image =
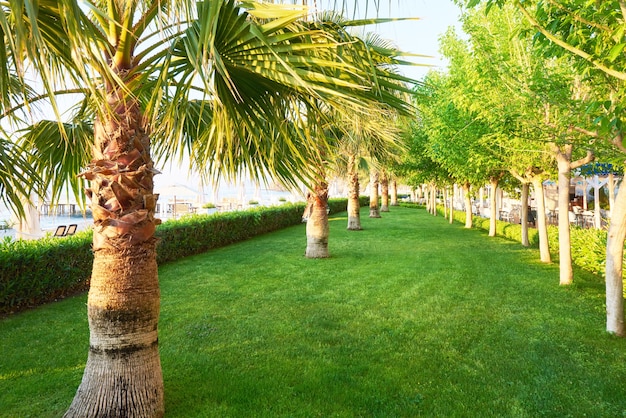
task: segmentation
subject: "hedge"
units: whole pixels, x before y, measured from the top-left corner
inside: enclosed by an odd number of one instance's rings
[[[93,259],[91,248],[92,238],[92,231],[82,231],[71,237],[57,238],[49,237],[37,240],[29,241],[7,239],[0,243],[0,314],[5,314],[32,307],[88,289]],[[157,263],[162,264],[273,231],[300,223],[305,204],[299,203],[268,207],[260,207],[244,211],[227,212],[210,215],[193,215],[163,223],[157,228],[156,235],[159,240],[157,251]],[[347,199],[329,199],[330,214],[346,211]],[[367,197],[361,197],[361,206],[367,205],[368,201]]]

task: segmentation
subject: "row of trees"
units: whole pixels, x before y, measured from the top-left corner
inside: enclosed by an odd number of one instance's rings
[[[451,30],[441,39],[441,50],[450,63],[448,72],[430,72],[416,97],[419,116],[413,127],[410,152],[402,167],[415,184],[430,183],[445,189],[453,183],[461,185],[469,199],[470,188],[490,184],[492,193],[499,187],[510,190],[521,188],[522,202],[526,202],[531,184],[535,191],[541,260],[550,263],[543,195],[543,180],[557,176],[558,182],[560,284],[569,285],[573,279],[568,219],[569,189],[571,171],[596,159],[622,167],[623,155],[621,110],[625,92],[621,74],[626,16],[623,2],[568,2],[470,1],[462,20],[465,39]],[[622,263],[626,207],[626,188],[621,188],[612,208],[607,247],[607,331],[624,336],[624,319],[622,281]],[[495,235],[495,195],[491,195],[491,235]],[[522,227],[527,228],[527,206],[522,204]],[[467,202],[466,226],[471,228],[471,208]],[[526,231],[522,241],[528,244]]]
[[[361,135],[369,129],[344,129],[339,116],[349,114],[353,121],[386,120],[392,112],[409,115],[411,107],[404,97],[410,81],[395,72],[398,51],[349,34],[347,27],[372,21],[349,22],[332,15],[310,16],[306,7],[230,0],[182,1],[136,1],[19,0],[1,3],[0,30],[5,47],[0,57],[0,112],[4,121],[0,146],[0,198],[20,214],[24,198],[33,190],[42,194],[51,189],[54,198],[67,180],[79,196],[85,181],[90,183],[86,193],[94,219],[94,262],[88,301],[90,344],[83,380],[65,416],[163,416],[163,386],[158,348],[159,291],[156,260],[155,209],[158,196],[153,193],[153,176],[158,174],[153,158],[164,160],[189,155],[197,172],[235,175],[244,169],[253,180],[265,173],[289,185],[301,179],[313,185],[316,212],[326,214],[326,165],[345,138]],[[46,102],[56,119],[36,121],[32,114],[40,101]],[[79,100],[68,114],[62,115],[59,99],[67,94]],[[31,88],[30,76],[40,80],[40,90]],[[23,125],[16,142],[14,127]]]

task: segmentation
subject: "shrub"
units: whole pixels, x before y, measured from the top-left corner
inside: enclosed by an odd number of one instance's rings
[[[31,241],[22,241],[6,240],[0,244],[0,315],[31,307],[88,289],[93,259],[91,248],[92,238],[92,231],[82,231],[71,237],[57,238],[47,238]],[[305,207],[304,202],[271,207],[263,207],[242,211],[228,212],[211,215],[190,215],[177,220],[172,220],[159,225],[155,235],[160,240],[157,249],[157,262],[162,264],[250,238],[254,236],[299,224]],[[346,211],[347,199],[329,199],[330,214]],[[361,206],[367,205],[367,198],[361,198]]]
[[[92,235],[90,231],[82,231],[73,236],[61,238],[45,238],[33,241],[19,241],[6,240],[0,246],[0,313],[6,313],[21,308],[30,307],[84,290],[88,287],[88,281],[93,259],[91,248]]]

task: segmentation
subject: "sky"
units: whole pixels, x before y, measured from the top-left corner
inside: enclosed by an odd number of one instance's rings
[[[428,64],[437,68],[443,68],[447,64],[440,58],[438,41],[440,36],[445,33],[450,26],[456,26],[457,32],[461,31],[459,21],[460,9],[450,0],[379,0],[381,4],[380,13],[381,17],[408,18],[417,18],[421,20],[415,20],[387,23],[374,26],[370,30],[379,34],[384,38],[393,41],[400,50],[414,54],[430,55],[434,58],[411,58],[413,62]],[[422,79],[429,69],[425,67],[403,67],[402,71],[406,76],[416,79]],[[365,0],[357,0],[361,4]]]

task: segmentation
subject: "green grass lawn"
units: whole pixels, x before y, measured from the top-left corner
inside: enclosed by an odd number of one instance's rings
[[[518,243],[488,238],[484,232],[447,224],[442,217],[433,218],[423,210],[394,207],[380,219],[368,219],[366,207],[362,215],[363,231],[347,231],[344,215],[331,218],[330,259],[310,260],[303,257],[306,241],[304,224],[164,266],[160,270],[162,293],[160,346],[166,393],[166,416],[171,417],[568,417],[614,417],[626,415],[626,341],[604,333],[604,283],[599,277],[577,271],[573,287],[559,287],[558,266],[538,264],[538,251],[523,249]],[[0,320],[0,417],[59,417],[68,407],[82,375],[88,347],[85,295]]]

